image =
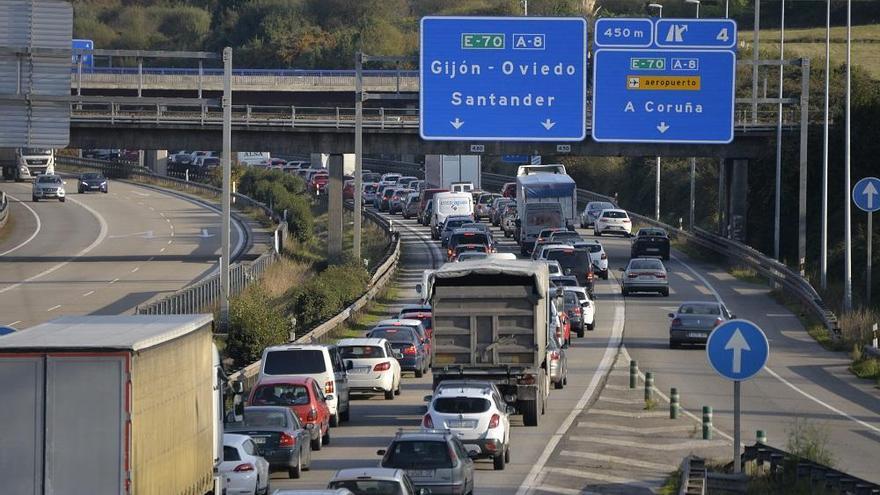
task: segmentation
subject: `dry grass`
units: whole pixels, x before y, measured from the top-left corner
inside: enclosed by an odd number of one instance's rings
[[[873,337],[872,327],[876,324],[880,323],[880,311],[876,308],[862,308],[849,312],[838,315],[842,339],[849,344],[856,344],[865,345],[869,343]]]
[[[276,300],[288,293],[291,288],[300,284],[305,280],[313,275],[312,269],[310,265],[288,258],[281,258],[273,264],[271,266],[260,279],[260,283],[272,299]]]

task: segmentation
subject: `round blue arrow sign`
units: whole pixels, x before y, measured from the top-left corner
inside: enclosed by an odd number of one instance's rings
[[[746,320],[731,320],[720,325],[710,334],[706,346],[707,358],[712,367],[722,376],[730,380],[737,381],[748,380],[763,368],[769,356],[769,344],[763,331],[755,324]]]
[[[856,183],[852,192],[852,198],[857,207],[864,211],[871,213],[880,210],[880,179],[873,177],[865,177]]]

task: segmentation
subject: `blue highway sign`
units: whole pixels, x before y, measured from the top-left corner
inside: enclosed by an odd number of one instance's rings
[[[710,364],[722,377],[735,381],[741,381],[748,380],[764,367],[769,356],[769,344],[763,331],[755,324],[746,320],[730,320],[715,328],[709,336],[706,346],[707,357]]]
[[[425,140],[452,140],[581,141],[586,135],[586,97],[587,25],[583,18],[503,17],[424,17],[421,21],[421,50],[420,135]]]
[[[0,336],[1,336],[9,334],[16,332],[16,329],[10,326],[0,326]]]
[[[654,24],[651,19],[641,18],[598,18],[595,23],[594,45],[598,47],[641,47],[646,48],[652,45],[654,37],[653,32]]]
[[[736,24],[727,20],[686,20],[680,23],[673,19],[642,20],[654,23],[654,42],[650,48],[634,47],[630,38],[614,39],[614,33],[631,34],[645,23],[634,24],[635,19],[612,20],[597,24],[593,62],[593,92],[592,137],[597,142],[728,143],[733,140],[736,54],[730,47],[736,44]],[[657,46],[665,37],[671,37],[674,48]]]
[[[530,155],[520,154],[515,154],[511,155],[502,155],[502,162],[509,163],[515,163],[522,164],[530,162]]]
[[[871,213],[880,210],[880,180],[876,177],[866,177],[857,182],[852,191],[852,198],[857,207],[864,211]]]

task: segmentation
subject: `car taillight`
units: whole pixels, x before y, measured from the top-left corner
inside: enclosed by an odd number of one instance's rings
[[[666,278],[666,274],[662,272],[657,272],[656,274],[655,272],[655,277],[658,278]]]
[[[630,223],[630,220],[628,219],[623,219],[623,223]]]
[[[447,252],[447,256],[451,258],[453,255],[454,251],[452,249],[448,249]]]
[[[588,281],[592,281],[594,277],[594,274],[591,272],[587,272],[586,275],[586,277]]]
[[[326,382],[324,391],[325,395],[334,393],[335,386],[334,381],[331,380]]]
[[[580,315],[581,313],[581,308],[577,306],[576,306],[572,308],[572,313],[575,315]]]
[[[403,350],[403,355],[408,355],[413,356],[417,354],[416,347],[413,345],[409,346]]]
[[[389,370],[391,366],[390,362],[385,362],[377,364],[373,367],[373,371],[377,372],[381,371],[385,371]]]
[[[234,472],[250,472],[255,470],[255,468],[252,464],[248,463],[244,463],[239,465],[234,468]]]
[[[532,374],[526,374],[517,380],[518,385],[519,384],[524,385],[532,385],[536,383],[535,376]]]
[[[721,318],[716,318],[714,322],[713,327],[716,326],[720,325],[723,321]]]
[[[557,351],[552,351],[550,357],[552,361],[554,361],[559,360],[560,356],[559,352]]]
[[[638,276],[638,274],[636,273],[630,273],[626,276],[629,278],[637,278]]]
[[[317,421],[317,410],[313,408],[308,413],[306,417],[306,421],[312,422]]]
[[[294,446],[296,442],[294,437],[286,433],[282,432],[280,435],[278,446],[283,447],[290,447]]]
[[[500,417],[498,414],[494,414],[491,418],[489,423],[488,428],[491,429],[498,427],[500,423]]]
[[[600,259],[602,260],[606,260],[607,258],[607,254],[603,252],[601,255]]]
[[[676,327],[681,326],[682,324],[681,320],[678,318],[674,318],[671,323],[671,326]]]
[[[423,419],[423,427],[426,428],[434,428],[433,421],[430,415],[431,414],[426,414]]]

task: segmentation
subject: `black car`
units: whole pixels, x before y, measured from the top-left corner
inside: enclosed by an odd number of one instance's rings
[[[108,193],[108,180],[101,173],[95,172],[87,172],[89,173],[84,173],[79,176],[78,193],[82,194],[89,191],[98,191],[104,193]]]
[[[414,329],[408,327],[396,326],[380,326],[371,330],[366,336],[368,338],[383,338],[389,341],[393,350],[400,351],[403,357],[398,360],[402,371],[410,371],[414,372],[416,378],[420,378],[429,368],[429,357],[423,344],[420,337]]]
[[[282,406],[250,406],[244,408],[243,422],[227,422],[224,426],[225,433],[236,433],[250,436],[260,448],[260,455],[270,463],[270,471],[287,471],[289,478],[300,478],[301,471],[310,469],[311,460],[310,431],[302,426],[299,420],[290,408]]]
[[[580,286],[585,287],[589,293],[593,294],[594,278],[594,269],[591,256],[589,250],[567,247],[549,247],[545,249],[545,259],[552,261],[558,261],[564,275],[570,275],[576,277]]]
[[[669,260],[670,256],[670,241],[667,233],[663,228],[650,227],[639,229],[631,244],[631,258],[646,257],[660,257],[664,260]]]

